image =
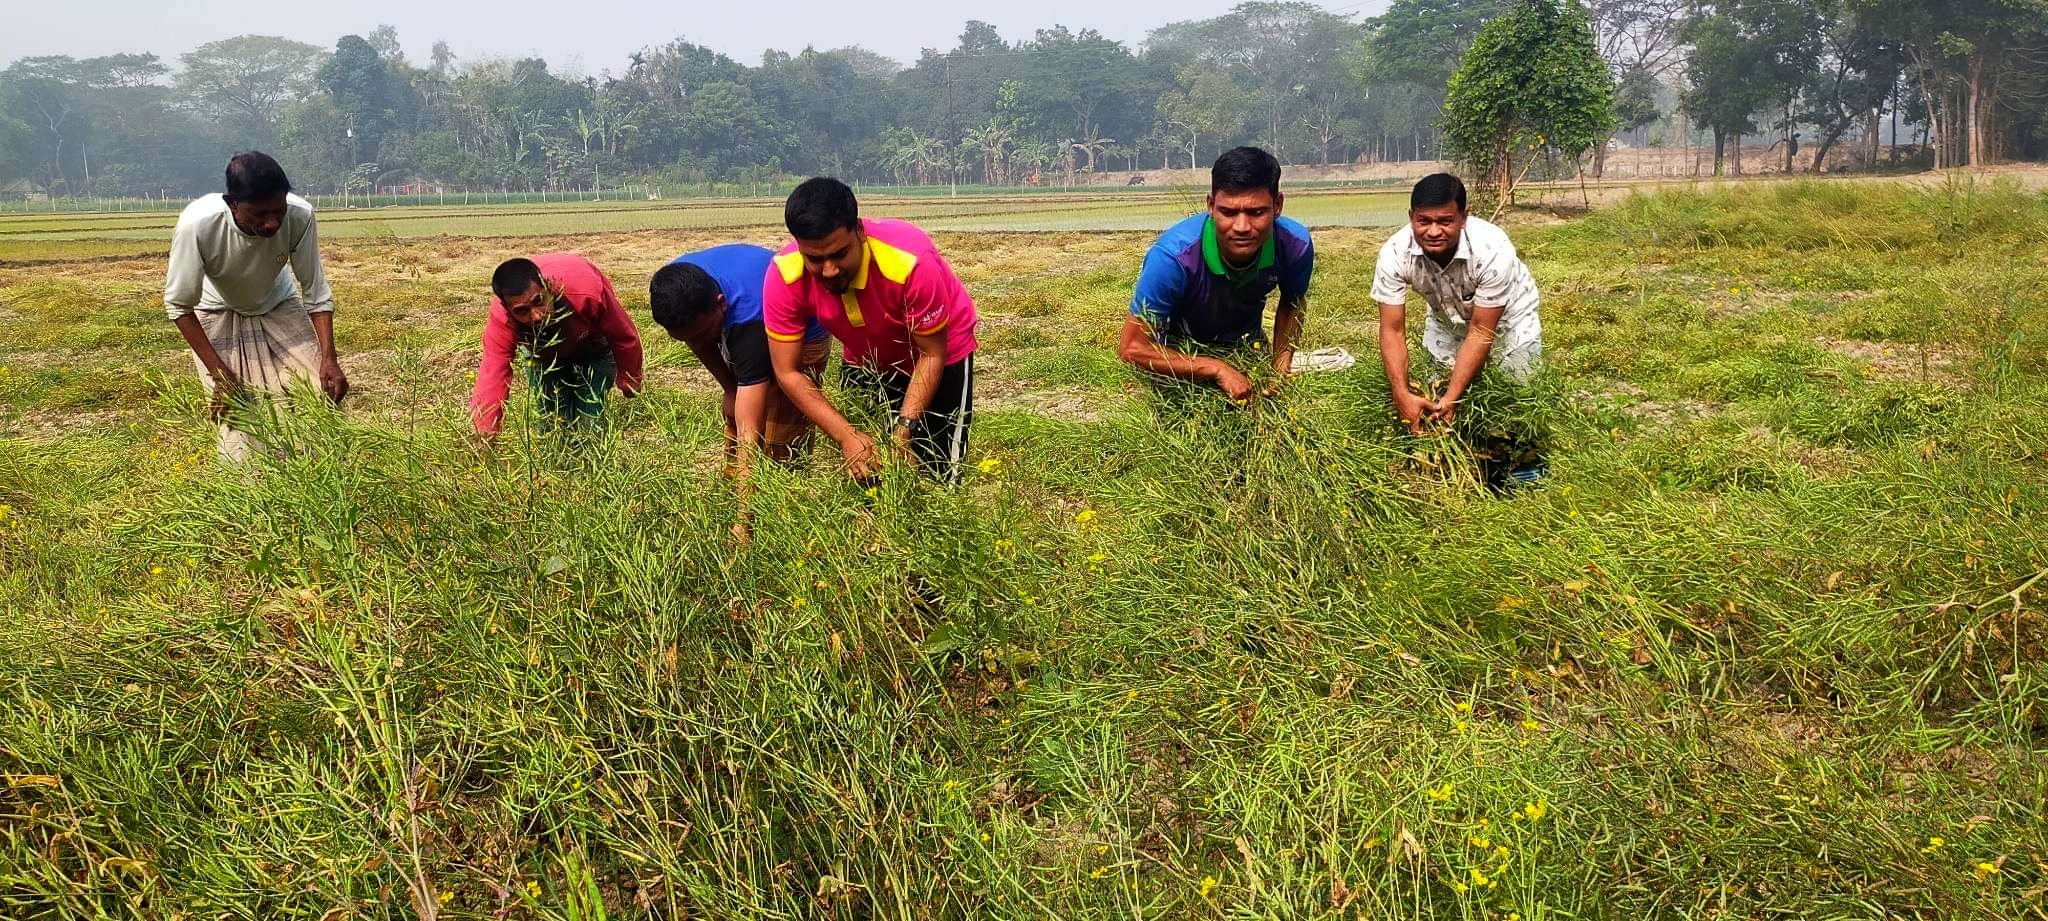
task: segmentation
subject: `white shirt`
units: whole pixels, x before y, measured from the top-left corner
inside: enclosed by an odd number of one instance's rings
[[[222,194],[212,194],[193,201],[181,214],[173,233],[164,294],[167,315],[173,320],[197,310],[231,310],[247,316],[263,315],[287,300],[300,297],[308,312],[331,312],[335,306],[318,251],[316,222],[311,204],[299,196],[288,193],[286,213],[278,233],[267,238],[246,234],[237,227]]]
[[[1450,264],[1440,267],[1415,240],[1412,226],[1402,228],[1385,243],[1379,253],[1372,292],[1375,302],[1386,305],[1404,305],[1411,289],[1422,295],[1429,307],[1423,345],[1440,365],[1453,365],[1467,332],[1474,307],[1503,307],[1490,356],[1493,362],[1518,377],[1528,375],[1541,355],[1541,330],[1538,312],[1539,295],[1533,278],[1504,230],[1478,217],[1469,217]]]

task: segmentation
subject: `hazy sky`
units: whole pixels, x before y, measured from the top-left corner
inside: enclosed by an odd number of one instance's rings
[[[82,8],[48,0],[11,3],[0,37],[0,65],[26,55],[67,54],[83,57],[126,51],[151,51],[175,65],[177,55],[206,42],[241,34],[277,35],[330,48],[343,33],[365,34],[382,22],[396,26],[409,58],[423,64],[434,40],[446,39],[460,60],[540,54],[554,65],[590,72],[622,71],[629,51],[681,36],[755,65],[763,49],[800,50],[807,45],[827,48],[858,44],[910,64],[923,47],[950,48],[967,18],[994,23],[1010,41],[1029,37],[1034,29],[1059,23],[1074,29],[1091,28],[1135,46],[1149,30],[1172,21],[1208,17],[1227,11],[1237,0],[1045,0],[1033,3],[862,3],[795,0],[756,2],[632,3],[618,0],[402,2],[395,0],[268,2],[251,0],[88,0]],[[1339,13],[1376,13],[1386,0],[1323,0],[1322,5]]]

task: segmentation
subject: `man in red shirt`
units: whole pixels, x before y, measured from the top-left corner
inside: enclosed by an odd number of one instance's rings
[[[621,305],[608,278],[591,261],[570,252],[507,260],[494,271],[491,284],[493,294],[470,406],[477,433],[492,439],[499,432],[514,354],[527,361],[527,379],[546,430],[558,423],[571,430],[589,431],[602,412],[607,393],[615,385],[628,397],[639,391],[642,374],[642,349],[635,324]]]

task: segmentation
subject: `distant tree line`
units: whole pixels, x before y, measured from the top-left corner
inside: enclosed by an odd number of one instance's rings
[[[908,66],[862,48],[768,52],[753,66],[684,39],[647,47],[595,74],[564,73],[538,57],[460,62],[442,42],[423,63],[406,59],[393,27],[342,37],[330,48],[254,34],[209,43],[168,62],[148,54],[23,57],[0,72],[0,186],[23,178],[55,195],[184,195],[216,187],[226,154],[254,147],[278,154],[304,189],[325,192],[423,184],[446,189],[560,190],[633,182],[753,182],[793,174],[832,174],[862,182],[1055,184],[1100,171],[1198,166],[1233,144],[1258,143],[1294,165],[1481,155],[1487,171],[1515,161],[1514,145],[1470,136],[1489,125],[1514,135],[1523,160],[1553,142],[1515,86],[1604,69],[1605,91],[1584,94],[1601,109],[1571,115],[1572,137],[1603,142],[1565,151],[1576,168],[1597,173],[1612,135],[1629,144],[1711,143],[1717,169],[1740,170],[1740,138],[1766,136],[1790,154],[1796,134],[1811,156],[1853,141],[1875,156],[1884,122],[1932,166],[2048,157],[2048,0],[1396,0],[1383,15],[1358,21],[1307,3],[1249,2],[1218,18],[1165,24],[1137,47],[1057,25],[1013,42],[985,22],[969,21],[951,50],[928,49]],[[1596,68],[1552,54],[1518,79],[1486,79],[1521,49],[1551,48],[1541,29],[1588,27]],[[1507,18],[1462,78],[1458,110],[1445,110],[1459,64],[1489,22]]]

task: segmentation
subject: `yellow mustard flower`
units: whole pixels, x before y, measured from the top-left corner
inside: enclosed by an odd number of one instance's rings
[[[1945,839],[1939,836],[1935,836],[1929,838],[1926,846],[1921,849],[1921,853],[1926,854],[1932,854],[1937,852],[1945,847]]]
[[[1472,704],[1468,702],[1458,702],[1455,708],[1459,714],[1469,715],[1472,711]]]
[[[1215,876],[1209,875],[1204,878],[1200,884],[1200,896],[1207,899],[1213,891],[1218,887],[1219,883]]]
[[[982,460],[976,465],[979,472],[985,475],[990,475],[994,474],[1000,470],[1002,463],[999,458],[991,457]]]
[[[1986,880],[2000,873],[2000,869],[1996,864],[1988,862],[1980,862],[1975,865],[1975,875],[1977,879],[1981,881]]]
[[[1092,509],[1088,509],[1084,508],[1074,516],[1074,521],[1079,524],[1085,525],[1095,522],[1098,516],[1096,512]]]

